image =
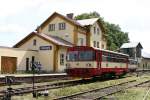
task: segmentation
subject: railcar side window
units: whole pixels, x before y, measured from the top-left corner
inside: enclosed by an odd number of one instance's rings
[[[107,61],[106,55],[105,57],[103,54],[102,59],[102,61]]]
[[[70,61],[83,61],[90,60],[88,61],[93,60],[95,59],[95,52],[91,51],[71,51],[73,52],[69,52],[67,55],[67,60]]]

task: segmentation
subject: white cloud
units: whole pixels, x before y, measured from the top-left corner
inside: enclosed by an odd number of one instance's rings
[[[99,12],[102,17],[107,21],[117,24],[119,24],[123,31],[125,31],[129,32],[129,34],[131,41],[138,41],[142,42],[144,48],[148,51],[150,50],[149,46],[148,46],[150,42],[149,38],[150,28],[150,15],[149,11],[150,9],[150,5],[149,7],[150,1],[148,0],[0,0],[0,29],[0,34],[4,32],[11,33],[21,33],[25,34],[26,32],[33,31],[30,29],[34,29],[36,25],[34,24],[40,24],[55,11],[57,11],[64,15],[71,12],[75,13],[75,15],[86,12],[96,11]],[[29,16],[32,18],[30,19],[31,23],[27,24],[27,23],[19,24],[21,23],[20,21],[22,20],[17,21],[17,19],[21,19],[26,21],[28,22],[29,20]],[[32,21],[31,19],[36,19],[32,25],[31,26]],[[28,15],[28,11],[30,15],[31,14],[35,15],[37,16],[34,16]],[[16,19],[13,22],[12,16]],[[22,15],[23,13],[27,13],[22,17]],[[35,23],[36,21],[37,19],[37,23]],[[20,16],[15,16],[18,15]]]
[[[15,44],[24,37],[28,34],[29,34],[29,30],[26,28],[22,26],[15,24],[8,24],[6,25],[0,25],[0,46],[10,46],[10,47]]]
[[[26,31],[29,30],[24,27],[20,26],[16,24],[9,24],[5,25],[0,25],[0,33],[21,33],[28,32]]]
[[[1,4],[0,2],[0,13],[1,11],[0,16],[3,17],[4,17],[20,13],[22,11],[29,8],[37,7],[43,3],[43,2],[47,0],[0,0]]]

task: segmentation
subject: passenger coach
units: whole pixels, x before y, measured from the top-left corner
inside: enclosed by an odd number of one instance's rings
[[[69,76],[78,77],[91,77],[107,75],[116,76],[120,76],[126,74],[128,70],[128,55],[111,51],[107,50],[97,49],[91,47],[85,46],[74,46],[76,47],[72,47],[68,48],[67,54],[67,58],[66,71]]]

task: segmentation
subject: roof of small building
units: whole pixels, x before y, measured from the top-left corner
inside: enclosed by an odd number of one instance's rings
[[[28,51],[38,51],[36,50],[25,49],[19,48],[15,48],[4,46],[0,46],[0,49],[8,49],[15,50]]]
[[[33,32],[28,35],[23,39],[15,45],[12,47],[16,47],[15,48],[23,44],[29,39],[34,36],[38,36],[38,37],[43,39],[49,42],[51,42],[57,45],[64,46],[69,46],[67,47],[73,46],[73,44],[61,38],[54,36],[49,35],[42,33]]]
[[[140,48],[144,48],[142,46],[140,43],[141,42],[132,42],[128,43],[124,43],[120,48],[134,48],[138,46],[139,45],[142,47]]]
[[[77,22],[84,26],[91,25],[92,25],[98,20],[100,19],[98,18],[91,18],[89,19],[77,20]]]

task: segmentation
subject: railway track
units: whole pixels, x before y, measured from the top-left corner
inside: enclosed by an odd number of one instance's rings
[[[53,83],[45,85],[39,85],[34,87],[34,90],[37,91],[41,91],[45,90],[54,89],[66,87],[73,86],[79,84],[83,83],[82,82],[82,80],[73,80],[69,81],[56,83]],[[33,87],[31,86],[27,87],[25,87],[13,89],[11,91],[11,95],[21,95],[26,93],[30,93],[33,92]],[[1,90],[0,93],[0,97],[3,97],[7,91],[5,90]]]
[[[36,85],[34,88],[34,90],[38,92],[38,91],[42,91],[47,90],[61,88],[68,87],[77,85],[86,84],[99,81],[105,81],[108,79],[101,80],[97,80],[87,79],[86,81],[84,80],[79,79],[77,80],[68,80],[64,82],[52,83],[51,83],[44,85]],[[31,86],[25,87],[20,88],[12,89],[11,95],[22,95],[26,93],[32,93],[33,91],[33,86],[32,88],[31,84],[29,85]],[[4,96],[7,91],[5,90],[0,90],[0,97],[4,97]]]
[[[37,85],[34,87],[34,91],[38,91],[36,92],[40,91],[54,89],[67,87],[72,86],[78,85],[92,83],[90,82],[102,81],[106,81],[104,80],[94,80],[94,81],[91,79],[87,79],[86,81],[81,79],[76,79],[78,80],[68,80],[64,82],[51,83],[44,85]],[[32,93],[33,92],[33,88],[31,83],[30,86],[26,87],[19,88],[13,89],[11,91],[11,95],[21,95],[27,93]],[[0,90],[0,97],[3,97],[7,91],[8,90]]]
[[[45,85],[36,85],[34,88],[35,91],[42,91],[47,90],[60,88],[73,86],[77,85],[86,84],[98,81],[107,81],[105,80],[96,80],[94,81],[90,79],[85,81],[83,80],[70,80],[63,82],[54,83],[50,83]],[[26,87],[19,88],[13,89],[12,89],[11,93],[12,97],[14,95],[22,95],[26,93],[32,93],[33,92],[33,88],[30,83],[30,86]],[[0,98],[4,97],[5,93],[7,93],[7,91],[5,90],[0,90]],[[60,98],[55,98],[58,99],[62,99]],[[93,91],[88,91],[91,92]],[[85,93],[80,93],[83,94]],[[129,75],[128,77],[130,77]],[[97,90],[99,90],[98,88]],[[78,95],[77,93],[76,95]]]
[[[58,98],[53,99],[55,100],[99,100],[105,97],[106,96],[119,92],[128,88],[144,84],[150,82],[150,80],[139,83],[136,82],[136,80],[132,80],[132,81],[125,82],[115,85],[111,86],[98,89],[90,90],[91,91],[82,92],[74,94],[67,96],[60,97]]]

